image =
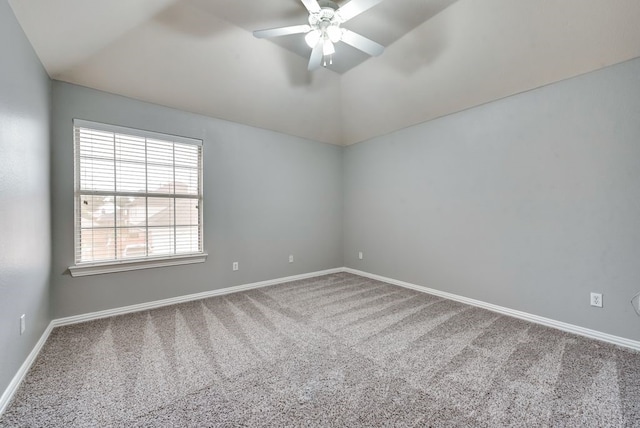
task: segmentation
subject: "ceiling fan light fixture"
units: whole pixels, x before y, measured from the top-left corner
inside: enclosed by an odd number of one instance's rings
[[[315,29],[306,34],[305,37],[305,41],[307,45],[311,48],[315,47],[320,40],[321,36],[321,32],[319,30]]]
[[[325,56],[329,56],[334,54],[335,52],[335,48],[331,40],[327,38],[324,40],[323,49],[323,55]]]

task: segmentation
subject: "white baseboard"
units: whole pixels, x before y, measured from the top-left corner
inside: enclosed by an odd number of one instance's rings
[[[543,317],[512,309],[465,297],[394,279],[350,268],[343,268],[345,272],[377,280],[417,291],[426,293],[478,307],[502,314],[510,316],[557,329],[589,338],[640,351],[640,341],[633,340],[574,325],[567,323]]]
[[[38,355],[54,327],[69,325],[113,316],[120,315],[157,308],[165,306],[218,296],[299,280],[335,273],[343,272],[345,268],[336,268],[326,270],[280,278],[252,283],[235,286],[193,294],[128,306],[73,316],[52,320],[0,398],[0,416],[4,411],[18,389],[26,374]]]
[[[49,324],[32,350],[23,363],[0,398],[0,415],[2,415],[29,370],[48,338],[53,328],[53,323],[49,323]]]

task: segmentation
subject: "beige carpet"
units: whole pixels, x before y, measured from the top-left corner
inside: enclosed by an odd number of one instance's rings
[[[348,274],[342,273],[55,329],[0,422],[1,427],[81,427],[136,426],[216,427],[315,426],[319,427],[430,426],[528,426],[623,427],[640,426],[640,354],[469,306]]]

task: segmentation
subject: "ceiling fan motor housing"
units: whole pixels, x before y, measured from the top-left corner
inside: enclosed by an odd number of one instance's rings
[[[313,29],[318,29],[325,28],[330,25],[339,25],[341,21],[336,11],[338,7],[336,3],[329,1],[321,3],[321,10],[316,13],[310,13],[309,18],[309,23]]]

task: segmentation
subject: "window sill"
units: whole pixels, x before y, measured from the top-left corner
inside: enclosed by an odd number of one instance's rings
[[[200,254],[147,259],[127,260],[122,261],[74,265],[68,268],[72,277],[77,277],[110,273],[129,271],[143,269],[181,265],[188,264],[201,263],[205,262],[208,255],[205,252]]]

